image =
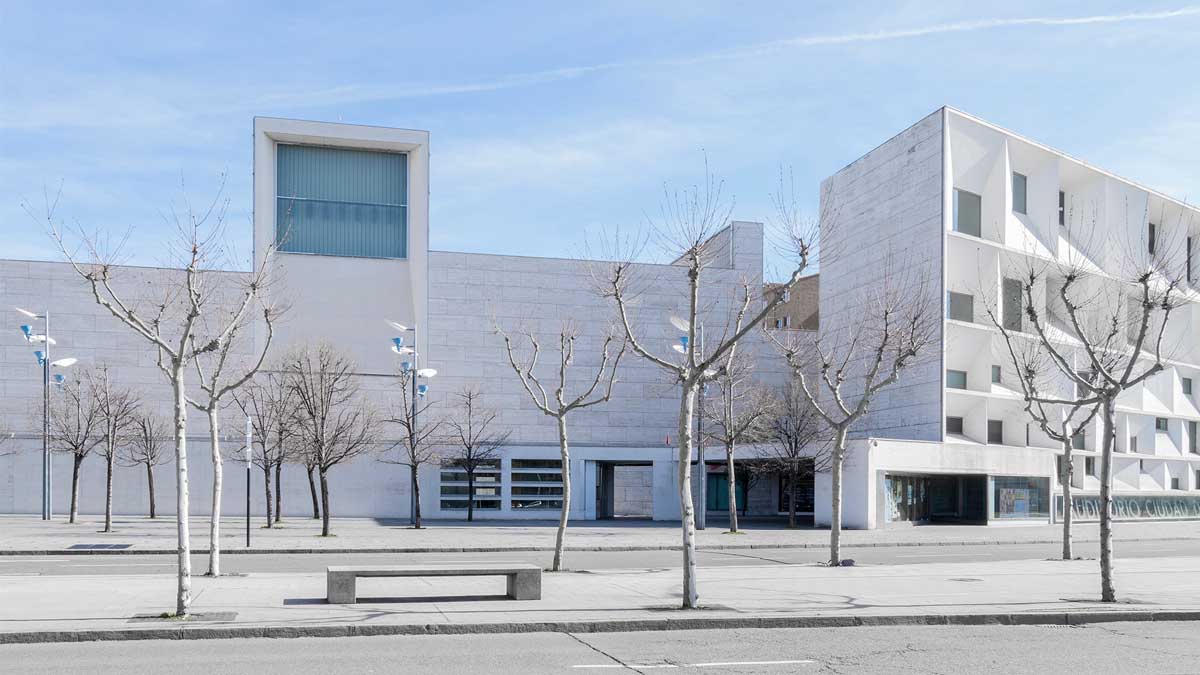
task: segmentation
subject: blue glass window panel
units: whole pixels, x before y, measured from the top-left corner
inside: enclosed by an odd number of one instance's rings
[[[281,251],[341,256],[403,258],[407,256],[407,156],[403,154],[325,147],[280,144],[277,149],[277,190],[276,237]]]

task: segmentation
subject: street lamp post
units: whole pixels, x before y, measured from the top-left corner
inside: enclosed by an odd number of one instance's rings
[[[246,480],[246,511],[245,515],[246,523],[246,547],[249,548],[251,544],[251,503],[250,499],[251,479],[252,451],[252,422],[251,418],[248,414],[246,418],[245,441],[245,458]]]
[[[707,508],[707,472],[703,434],[703,423],[705,396],[708,384],[702,381],[700,387],[697,405],[696,436],[698,466],[700,475],[698,516],[696,526],[700,530],[706,530]],[[701,323],[698,327],[698,346],[699,358],[702,362],[704,355],[704,328]]]
[[[65,368],[74,364],[77,359],[69,358],[51,361],[51,346],[57,344],[50,334],[50,315],[49,311],[39,314],[17,307],[19,313],[31,319],[39,319],[44,321],[44,332],[35,333],[32,325],[21,325],[20,328],[27,342],[42,344],[43,348],[34,353],[42,369],[43,395],[43,455],[42,478],[42,519],[49,521],[52,517],[52,464],[49,445],[50,407],[50,368],[55,367]]]
[[[418,398],[423,398],[428,390],[428,385],[416,383],[419,377],[428,378],[434,377],[437,371],[431,368],[419,369],[419,360],[417,330],[415,325],[411,327],[389,320],[384,320],[388,325],[399,332],[411,332],[413,336],[413,347],[404,346],[404,337],[398,336],[393,338],[392,352],[402,356],[411,355],[411,361],[402,361],[401,366],[405,373],[410,373],[411,403],[409,433],[410,447],[415,450],[418,409]],[[410,521],[415,527],[416,523],[416,486],[410,486]],[[419,478],[414,470],[413,475],[414,482]]]

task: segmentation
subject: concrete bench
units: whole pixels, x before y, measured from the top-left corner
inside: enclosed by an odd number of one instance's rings
[[[541,568],[535,565],[519,563],[503,563],[494,565],[484,564],[440,564],[435,567],[415,565],[403,566],[327,566],[327,601],[331,604],[352,604],[357,602],[356,581],[358,577],[435,577],[458,576],[505,576],[507,580],[506,595],[512,600],[538,600],[541,596]]]

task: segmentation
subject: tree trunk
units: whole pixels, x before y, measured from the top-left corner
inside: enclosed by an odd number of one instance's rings
[[[729,521],[729,532],[734,533],[738,533],[738,522],[736,488],[737,482],[734,463],[734,455],[735,447],[732,442],[727,445],[726,451],[727,457],[727,478]]]
[[[840,550],[841,542],[840,542],[842,522],[843,465],[846,451],[847,435],[847,429],[843,427],[836,430],[834,452],[831,475],[832,479],[831,510],[830,556],[829,565],[837,567],[841,564]]]
[[[72,484],[69,523],[75,524],[77,519],[79,495],[79,477],[83,457],[79,455],[74,455],[73,460]]]
[[[178,568],[177,581],[177,601],[176,616],[185,616],[188,612],[191,600],[191,575],[189,513],[189,492],[186,441],[187,402],[185,397],[183,363],[178,361],[173,364],[172,377],[174,400],[175,443],[176,449],[175,455],[177,479],[177,503],[176,507]]]
[[[149,462],[146,463],[148,486],[149,508],[149,519],[156,519],[156,509],[155,486],[153,471],[153,465]]]
[[[1111,486],[1112,482],[1112,461],[1115,438],[1115,400],[1107,397],[1102,403],[1105,427],[1105,438],[1102,451],[1100,497],[1100,548],[1101,598],[1103,602],[1116,602],[1116,597],[1113,576],[1113,547],[1111,510],[1112,502]]]
[[[570,468],[570,458],[566,419],[565,415],[559,415],[557,419],[560,445],[562,497],[559,522],[556,537],[555,549],[552,566],[552,571],[562,571],[565,536],[568,523],[571,493]]]
[[[325,469],[319,469],[319,474],[321,498],[322,536],[330,536],[329,494],[326,471]]]
[[[320,505],[318,493],[313,476],[314,467],[306,467],[307,474],[311,497],[312,499],[313,519],[320,519],[321,517]]]
[[[113,478],[116,456],[116,449],[112,440],[107,442],[106,469],[106,489],[105,520],[103,532],[108,533],[112,532],[112,514],[113,492]]]
[[[212,501],[210,519],[209,568],[206,576],[220,577],[220,542],[219,538],[220,530],[221,504],[223,484],[223,465],[219,441],[219,429],[218,410],[215,405],[210,405],[208,412],[209,432],[213,475],[212,490]]]
[[[266,527],[269,528],[273,525],[273,506],[272,501],[271,472],[273,467],[268,463],[264,461],[264,482],[266,513]]]
[[[789,517],[789,528],[793,530],[796,526],[796,515],[795,488],[798,477],[794,474],[788,477],[787,487],[788,491]]]
[[[474,490],[474,470],[467,472],[468,490],[467,519],[468,523],[473,521],[474,502],[475,501]]]
[[[1072,527],[1073,522],[1072,505],[1072,487],[1071,483],[1073,474],[1072,455],[1072,440],[1069,434],[1065,434],[1066,439],[1063,443],[1063,465],[1060,473],[1063,495],[1063,513],[1062,556],[1064,560],[1071,560],[1073,556]]]
[[[695,409],[696,385],[690,382],[684,384],[680,407],[678,461],[678,477],[680,495],[683,565],[683,587],[682,608],[689,609],[698,607],[698,596],[696,578],[696,567],[695,516],[691,482],[692,478],[691,457],[693,438],[692,425]]]
[[[275,496],[274,525],[278,525],[281,521],[282,515],[281,497],[282,493],[282,473],[283,459],[281,458],[275,462]]]
[[[421,518],[421,510],[419,480],[419,468],[416,464],[410,465],[410,477],[413,493],[413,517],[414,529],[422,529]]]

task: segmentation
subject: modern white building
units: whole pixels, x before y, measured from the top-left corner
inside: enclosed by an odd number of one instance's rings
[[[990,305],[1017,335],[1030,329],[1021,311],[1019,280],[1033,267],[1049,271],[1034,292],[1065,352],[1077,355],[1054,300],[1058,263],[1081,261],[1097,279],[1148,262],[1150,249],[1170,245],[1169,272],[1188,279],[1181,293],[1189,301],[1171,317],[1166,338],[1170,359],[1165,371],[1123,394],[1118,405],[1114,478],[1118,518],[1200,518],[1200,451],[1197,447],[1200,397],[1200,210],[957,110],[941,108],[823,181],[823,247],[856,253],[823,259],[820,292],[821,330],[828,331],[856,318],[862,299],[883,283],[883,273],[926,275],[930,303],[942,310],[933,352],[877,400],[852,446],[845,486],[845,520],[848,527],[871,528],[906,522],[1045,523],[1062,511],[1056,464],[1061,448],[1028,421],[1003,338],[985,311]],[[1095,421],[1076,438],[1075,510],[1082,519],[1098,518],[1100,421]],[[818,476],[816,522],[828,522],[828,478]]]
[[[872,528],[916,522],[1050,522],[1057,511],[1056,444],[1027,424],[999,335],[983,312],[989,301],[1015,322],[1003,299],[1027,264],[1084,256],[1097,271],[1113,270],[1120,256],[1145,248],[1147,238],[1180,244],[1173,265],[1189,267],[1191,300],[1196,300],[1200,211],[953,109],[943,107],[830,177],[822,183],[823,250],[855,252],[824,257],[819,273],[820,330],[830,332],[862,315],[864,298],[889,275],[923,274],[930,302],[942,312],[931,353],[878,398],[853,439],[845,480],[844,514],[847,527]],[[278,241],[271,295],[292,305],[273,342],[274,351],[325,340],[355,360],[366,399],[382,411],[395,404],[397,358],[390,350],[395,333],[384,320],[415,326],[421,365],[438,369],[428,396],[438,414],[453,414],[455,393],[474,386],[512,436],[475,494],[479,518],[554,518],[562,500],[555,423],[535,409],[509,365],[494,325],[554,337],[566,320],[579,331],[577,363],[584,372],[598,365],[600,343],[613,320],[612,302],[597,295],[591,271],[604,262],[430,250],[429,133],[424,131],[262,118],[254,120],[254,262]],[[678,518],[675,441],[679,388],[661,369],[635,356],[626,356],[612,402],[572,415],[573,519]],[[1124,517],[1200,517],[1200,456],[1197,452],[1200,304],[1191,302],[1171,318],[1169,369],[1121,398],[1114,482]],[[77,368],[106,364],[151,407],[167,412],[170,391],[146,344],[98,307],[84,284],[66,263],[0,260],[0,306],[52,312],[56,355],[80,358]],[[34,513],[40,504],[41,370],[17,328],[24,318],[2,308],[13,327],[0,333],[0,428],[16,434],[0,451],[0,512]],[[332,469],[333,516],[408,517],[412,492],[406,468],[379,461],[389,446],[385,437],[376,454]],[[734,222],[712,240],[720,254],[708,273],[704,322],[717,330],[729,320],[741,281],[762,284],[763,227],[755,222]],[[668,355],[679,337],[667,317],[683,311],[684,267],[646,263],[635,268],[643,291],[631,318],[643,343]],[[463,518],[467,500],[461,472],[429,466],[421,475],[422,514],[431,518]],[[1095,513],[1100,427],[1095,423],[1082,432],[1076,457],[1076,510],[1085,518]],[[192,508],[196,515],[207,513],[210,470],[204,417],[194,412],[189,419]],[[120,268],[115,284],[132,298],[150,302],[178,269]],[[144,514],[147,493],[142,470],[121,467],[114,487],[117,514]],[[785,512],[786,487],[775,477],[739,496],[752,516]],[[756,357],[760,384],[779,388],[788,375],[780,356],[756,333],[745,346]],[[302,467],[287,467],[282,478],[285,516],[311,516],[309,489]],[[801,507],[820,524],[829,522],[829,476],[819,473],[814,482],[795,486]],[[93,457],[85,462],[81,494],[82,512],[103,511],[103,462]],[[718,449],[712,449],[704,472],[710,513],[720,515],[728,495]],[[54,511],[64,513],[70,488],[70,458],[55,457]],[[171,513],[172,472],[160,469],[159,511]],[[244,494],[227,489],[226,513],[242,513]],[[255,472],[252,511],[264,512],[260,473]],[[240,422],[230,410],[230,447],[240,446]],[[235,285],[246,273],[216,274],[213,283]]]
[[[384,413],[394,403],[398,358],[390,349],[395,334],[386,319],[415,327],[420,364],[439,371],[428,383],[433,415],[454,415],[455,393],[474,386],[511,436],[494,468],[478,478],[476,517],[555,519],[562,500],[556,425],[534,407],[508,362],[496,323],[509,331],[532,330],[550,343],[567,320],[578,330],[577,367],[584,372],[598,366],[600,345],[614,318],[614,303],[595,292],[594,261],[434,251],[429,249],[429,132],[279,119],[257,118],[254,124],[254,245],[256,266],[274,242],[280,242],[270,294],[291,306],[271,342],[274,354],[294,345],[326,341],[354,359],[367,400]],[[0,512],[37,512],[40,498],[41,371],[15,325],[25,322],[10,307],[50,308],[58,354],[79,357],[79,367],[109,363],[122,382],[137,387],[144,403],[168,411],[169,390],[148,346],[97,306],[86,286],[65,263],[0,261],[0,296],[14,330],[2,332],[3,422],[17,434],[15,455],[0,457]],[[573,518],[643,517],[664,520],[678,519],[675,436],[679,389],[663,370],[631,354],[622,361],[613,400],[571,415]],[[333,516],[408,517],[411,492],[407,469],[370,456],[331,470]],[[762,285],[763,229],[759,223],[735,222],[712,239],[717,258],[707,272],[704,322],[717,330],[729,320],[743,280]],[[632,319],[644,344],[669,355],[680,337],[667,319],[685,312],[685,267],[646,263],[635,270],[642,289]],[[463,518],[467,501],[462,472],[430,466],[421,474],[422,515],[429,518]],[[192,509],[206,514],[211,473],[204,417],[193,412],[189,420]],[[122,268],[116,285],[137,299],[152,300],[162,281],[180,270]],[[146,489],[142,472],[121,468],[115,485],[117,513],[145,513]],[[284,514],[294,517],[311,513],[308,483],[302,467],[284,468]],[[85,462],[81,510],[94,513],[103,510],[103,462],[93,457]],[[763,383],[778,387],[786,373],[778,356],[757,333],[746,345],[758,358]],[[781,509],[780,482],[760,480],[748,499],[750,515],[777,515]],[[55,457],[55,511],[62,514],[69,498],[69,458]],[[723,511],[724,475],[713,450],[709,494],[714,513]],[[172,472],[162,466],[159,510],[171,513]],[[226,491],[227,513],[243,512],[241,488]],[[252,510],[263,513],[261,475],[255,471]],[[242,424],[230,410],[230,447],[239,447]],[[226,280],[232,285],[246,275],[230,271]],[[811,513],[811,483],[803,490]],[[485,213],[477,226],[488,227]]]

